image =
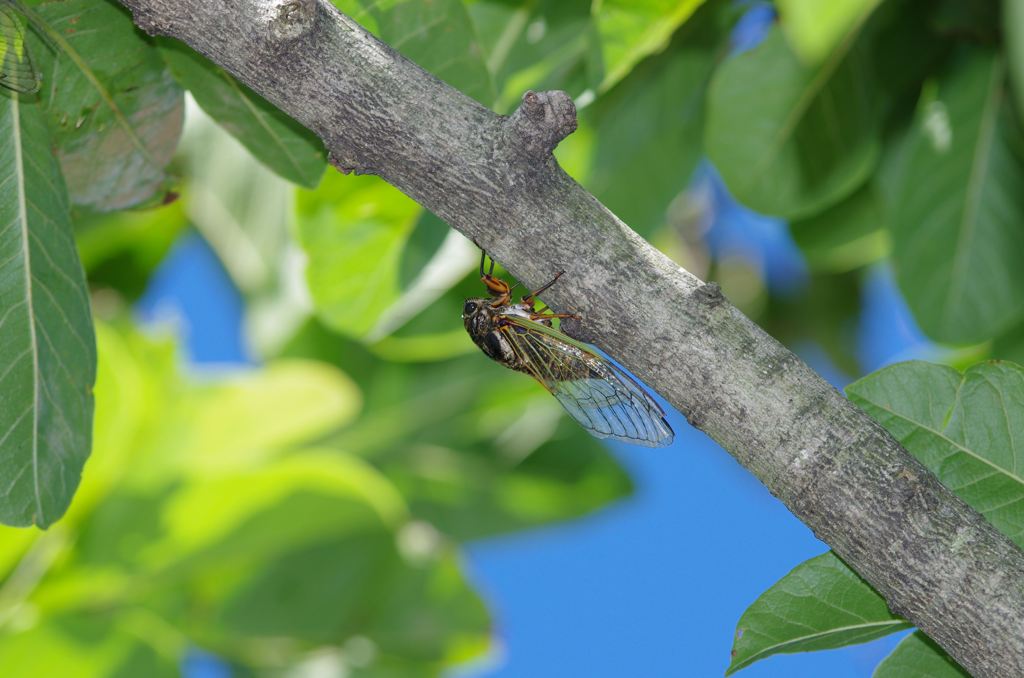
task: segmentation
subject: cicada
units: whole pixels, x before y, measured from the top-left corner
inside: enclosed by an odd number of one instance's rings
[[[20,20],[9,0],[0,0],[0,86],[21,93],[34,93],[40,89],[40,78],[30,58]]]
[[[555,283],[564,272],[558,272],[550,282],[514,303],[511,294],[513,287],[493,275],[494,260],[485,273],[486,254],[481,255],[480,278],[492,297],[466,299],[462,316],[466,330],[476,345],[489,357],[508,368],[530,375],[548,390],[574,419],[593,435],[651,447],[667,446],[672,442],[674,434],[661,408],[633,378],[584,344],[569,337],[553,326],[552,320],[580,316],[552,312],[545,307],[536,308],[537,297]]]

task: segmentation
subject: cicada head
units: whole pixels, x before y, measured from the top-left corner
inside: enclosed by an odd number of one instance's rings
[[[494,313],[490,300],[483,298],[470,298],[465,301],[462,316],[466,330],[475,341],[493,329]]]

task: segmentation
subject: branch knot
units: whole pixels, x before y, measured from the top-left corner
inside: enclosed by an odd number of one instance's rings
[[[261,2],[262,8],[260,13],[271,36],[275,41],[289,41],[294,40],[304,35],[313,28],[316,12],[316,0],[271,0]]]
[[[570,97],[563,91],[554,90],[543,92],[527,91],[524,95],[520,107],[506,120],[511,137],[510,141],[521,147],[531,155],[543,157],[549,155],[561,140],[574,131],[577,127],[576,108]]]

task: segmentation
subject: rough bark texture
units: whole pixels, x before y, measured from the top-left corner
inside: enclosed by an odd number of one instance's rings
[[[426,73],[321,0],[122,0],[144,31],[181,38],[322,137],[337,169],[378,174],[477,242],[527,285],[538,285],[563,268],[567,274],[545,297],[558,310],[578,311],[586,319],[568,330],[612,354],[730,452],[888,600],[893,610],[917,624],[975,676],[1024,676],[1024,554],[942,485],[877,424],[725,300],[716,285],[701,282],[646,243],[561,170],[550,152],[576,125],[573,103],[561,92],[527,93],[515,115],[500,117]]]

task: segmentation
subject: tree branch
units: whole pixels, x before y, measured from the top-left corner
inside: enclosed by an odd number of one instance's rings
[[[544,297],[558,309],[582,313],[584,322],[568,324],[567,331],[604,349],[639,376],[738,459],[819,536],[888,600],[892,609],[918,625],[975,676],[1024,676],[1024,553],[942,485],[877,424],[725,300],[715,284],[704,284],[646,243],[561,170],[549,152],[577,125],[572,101],[562,92],[528,93],[512,116],[499,116],[427,74],[322,0],[123,0],[143,30],[182,39],[322,137],[339,170],[378,174],[484,247],[529,287],[549,279],[553,271],[566,270],[561,282]]]

